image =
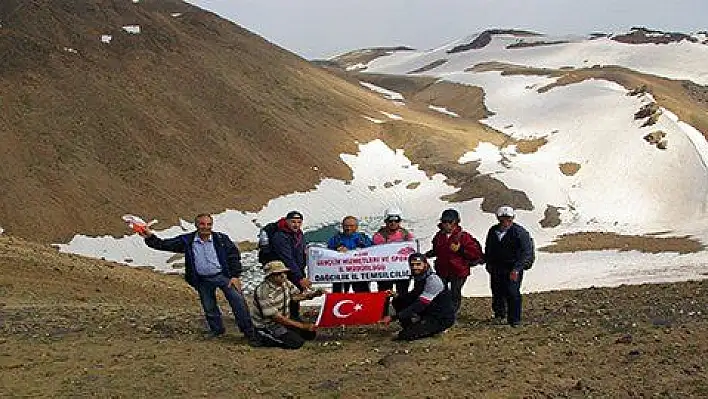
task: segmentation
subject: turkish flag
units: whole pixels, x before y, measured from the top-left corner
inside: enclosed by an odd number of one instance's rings
[[[317,327],[330,327],[346,325],[358,325],[373,324],[379,321],[382,317],[387,294],[386,292],[376,292],[374,293],[330,293],[326,294],[316,323]]]

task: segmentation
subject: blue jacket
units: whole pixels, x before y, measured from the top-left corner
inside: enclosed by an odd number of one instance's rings
[[[488,272],[509,272],[513,270],[521,271],[532,263],[534,258],[534,250],[532,240],[527,230],[514,222],[500,242],[496,232],[500,229],[498,224],[491,227],[488,232],[485,243],[485,258]]]
[[[340,232],[336,235],[332,237],[328,240],[328,248],[334,250],[338,248],[343,245],[348,249],[351,250],[359,248],[364,248],[372,246],[372,240],[365,234],[360,232],[356,232],[350,235],[346,235]]]
[[[159,250],[185,254],[185,279],[191,286],[195,287],[199,279],[194,264],[194,254],[192,249],[196,232],[192,232],[167,239],[160,239],[154,234],[145,238],[145,243],[151,248]],[[218,259],[221,266],[221,273],[228,278],[240,277],[242,271],[242,267],[240,257],[240,253],[237,247],[226,234],[213,232],[212,237]]]

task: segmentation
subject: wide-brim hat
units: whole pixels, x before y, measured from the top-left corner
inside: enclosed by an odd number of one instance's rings
[[[272,261],[265,264],[264,267],[265,276],[267,277],[271,275],[276,273],[289,272],[289,270],[286,266],[282,261]]]

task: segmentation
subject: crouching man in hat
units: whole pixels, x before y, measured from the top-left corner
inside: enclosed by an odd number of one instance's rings
[[[425,256],[420,253],[412,253],[408,260],[414,285],[411,291],[397,295],[391,300],[396,313],[393,318],[398,320],[403,328],[395,339],[410,341],[432,336],[442,332],[451,327],[455,320],[455,310],[452,299],[452,295],[439,276],[432,271]]]
[[[325,292],[320,290],[303,293],[288,279],[289,270],[282,261],[271,261],[264,266],[266,277],[264,281],[256,287],[253,294],[252,313],[253,323],[256,329],[256,336],[262,346],[277,347],[288,349],[299,349],[308,340],[313,340],[316,335],[316,326],[310,323],[301,322],[291,318],[289,302],[294,301],[308,300],[321,295]]]

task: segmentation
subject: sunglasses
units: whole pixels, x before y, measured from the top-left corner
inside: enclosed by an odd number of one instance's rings
[[[396,217],[394,218],[389,218],[384,221],[387,223],[397,223],[401,222],[401,218]]]

